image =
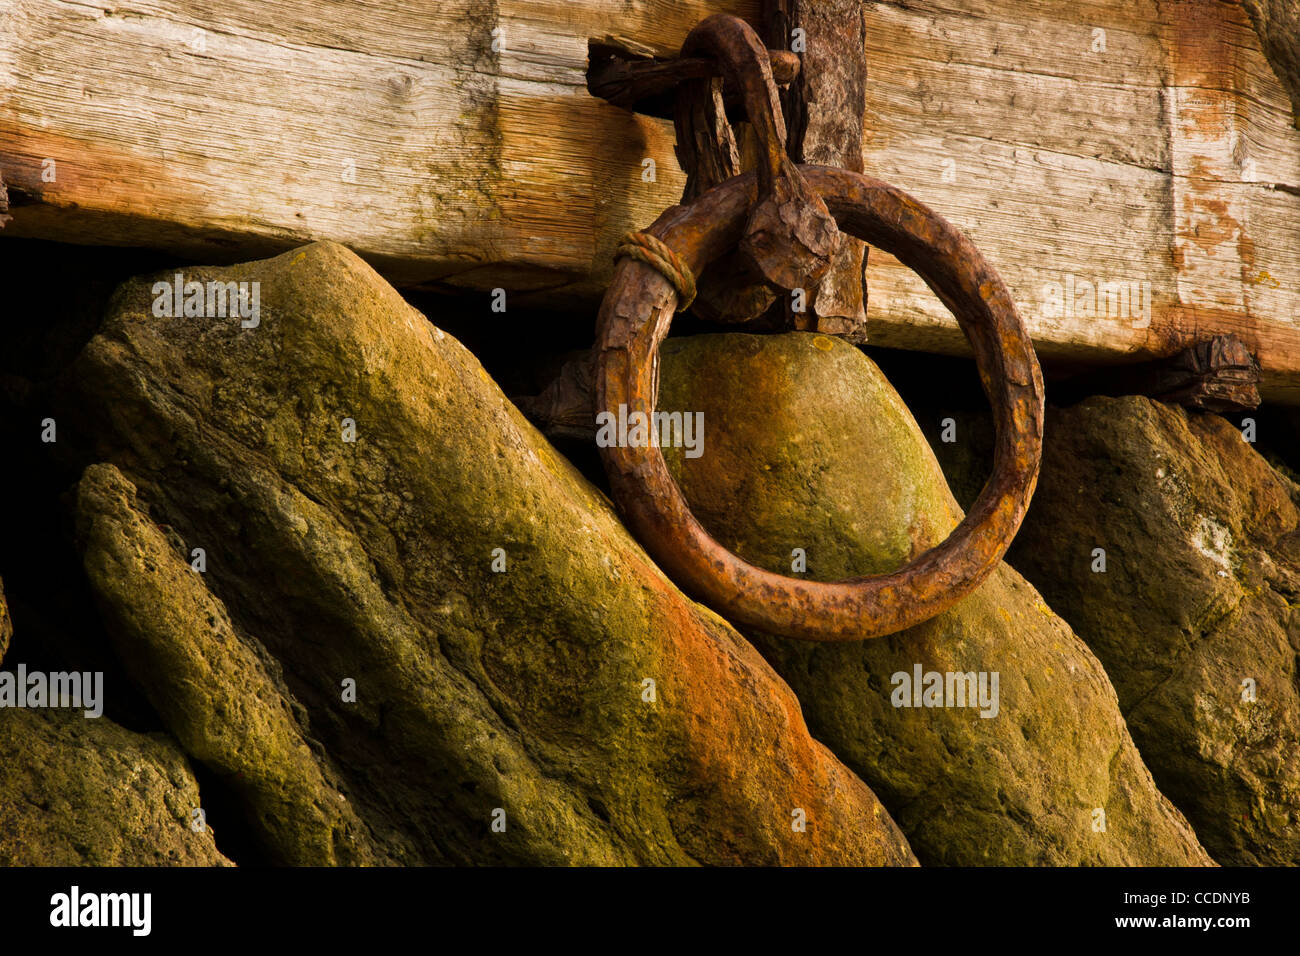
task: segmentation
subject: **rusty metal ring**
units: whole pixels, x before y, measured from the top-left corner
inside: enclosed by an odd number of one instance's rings
[[[932,210],[889,185],[849,171],[817,166],[799,167],[844,231],[891,253],[921,276],[952,312],[972,346],[985,392],[993,407],[997,435],[993,473],[968,514],[946,540],[893,573],[830,583],[790,578],[752,566],[714,541],[693,516],[657,445],[600,447],[614,498],[630,527],[661,567],[682,588],[737,624],[784,636],[821,641],[849,641],[890,634],[930,619],[973,591],[997,566],[1019,527],[1036,484],[1041,456],[1044,390],[1037,357],[1004,283],[967,238]],[[619,407],[654,415],[658,389],[658,348],[669,330],[677,295],[666,279],[642,261],[621,259],[601,306],[597,344],[595,409],[616,414]],[[742,239],[748,209],[759,191],[753,173],[729,180],[686,206],[671,207],[647,230],[675,250],[696,274]]]

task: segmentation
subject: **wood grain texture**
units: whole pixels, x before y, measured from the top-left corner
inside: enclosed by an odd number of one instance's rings
[[[209,258],[232,260],[326,237],[350,246],[399,284],[436,281],[473,288],[564,289],[593,305],[611,271],[610,255],[618,235],[649,222],[680,195],[683,180],[673,160],[671,124],[630,114],[591,96],[586,89],[588,38],[616,37],[664,56],[675,51],[693,24],[720,8],[753,18],[757,1],[652,0],[632,6],[608,1],[572,5],[558,0],[456,0],[398,5],[342,0],[0,0],[0,171],[26,204],[7,234],[96,243],[165,245]],[[642,181],[642,159],[656,159],[655,182]],[[46,159],[57,163],[54,182],[41,178]],[[492,29],[504,31],[494,52]]]
[[[163,246],[214,261],[234,261],[324,237],[345,243],[399,284],[510,291],[509,303],[559,308],[586,324],[612,273],[612,251],[623,232],[645,226],[682,193],[669,121],[630,114],[589,95],[585,79],[589,41],[671,55],[696,21],[723,10],[759,23],[759,0],[580,0],[454,0],[397,5],[338,0],[0,0],[0,163],[14,217],[3,233],[82,243]],[[1300,403],[1300,139],[1287,96],[1238,0],[866,0],[867,104],[863,146],[866,173],[894,182],[966,230],[1006,280],[1043,356],[1106,362],[1165,356],[1214,333],[1235,334],[1260,357],[1264,397]],[[876,344],[952,352],[966,350],[954,321],[922,282],[883,252],[871,252],[866,334]],[[1049,291],[1068,284],[1150,289],[1150,313],[1086,315],[1054,308]],[[656,160],[654,182],[642,179],[646,158]]]
[[[1295,125],[1300,129],[1300,5],[1293,0],[1242,0],[1260,39],[1263,51],[1291,98]]]
[[[1043,356],[1107,362],[1166,356],[1214,334],[1235,334],[1260,358],[1262,392],[1269,399],[1300,403],[1300,143],[1285,91],[1264,58],[1247,16],[1237,3],[1214,0],[1121,3],[1099,0],[1062,4],[1036,0],[1013,4],[994,0],[892,3],[867,0],[868,86],[866,172],[897,184],[965,229],[1006,280]],[[881,345],[965,353],[955,322],[924,284],[887,255],[873,250],[868,264],[870,341]],[[1071,286],[1086,305],[1085,283],[1149,284],[1152,307],[1067,315],[1053,295]]]

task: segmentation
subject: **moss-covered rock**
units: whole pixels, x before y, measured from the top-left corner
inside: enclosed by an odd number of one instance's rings
[[[200,573],[176,551],[164,532],[137,509],[134,487],[110,464],[89,467],[77,488],[77,525],[88,577],[97,593],[126,668],[188,753],[224,778],[242,798],[249,822],[258,832],[272,862],[289,865],[359,864],[384,861],[387,857],[354,814],[346,798],[328,778],[322,755],[313,752],[294,715],[297,705],[285,688],[276,665],[252,638],[240,638],[223,604],[207,591]]]
[[[800,696],[811,730],[881,795],[924,864],[1186,865],[1210,862],[1179,812],[1158,792],[1130,737],[1106,674],[1087,648],[1019,575],[1004,563],[971,597],[925,624],[889,637],[851,644],[813,644],[756,634],[754,641]],[[705,413],[704,454],[689,460],[679,448],[665,454],[697,517],[719,542],[753,563],[789,575],[803,550],[808,577],[827,581],[892,570],[944,538],[962,517],[928,445],[894,390],[861,351],[824,336],[796,333],[780,336],[714,335],[667,341],[662,350],[661,409]],[[894,707],[895,674],[913,675],[918,664],[924,672],[974,673],[999,674],[997,716],[982,717],[977,707]]]
[[[135,734],[102,717],[89,719],[73,709],[0,709],[0,866],[92,866],[230,865],[216,847],[211,826],[192,826],[203,801],[188,762],[174,742],[164,736]]]
[[[299,729],[321,743],[355,812],[403,862],[914,864],[904,838],[867,787],[808,734],[795,696],[749,644],[719,618],[689,601],[657,570],[618,522],[609,505],[511,406],[471,354],[412,309],[363,262],[338,245],[316,244],[267,261],[192,272],[188,280],[260,281],[260,324],[242,329],[237,319],[155,318],[150,278],[127,284],[68,378],[69,415],[137,490],[135,510],[167,525],[181,555],[206,550],[205,584],[231,619],[211,627],[254,650],[231,653],[219,674],[201,670],[214,649],[189,622],[174,638],[186,647],[170,650],[140,612],[153,574],[134,548],[111,539],[145,533],[134,520],[106,532],[98,581],[105,600],[130,635],[123,651],[145,644],[160,660],[175,655],[198,679],[265,683],[251,663],[258,643],[278,662]],[[134,669],[170,725],[241,701],[240,688],[200,688],[146,665]],[[218,737],[240,722],[220,713],[221,720],[191,720],[176,733],[197,753],[227,753]],[[265,729],[278,698],[258,693],[245,726]],[[282,721],[272,732],[292,751],[293,728]],[[283,762],[286,753],[268,746],[257,762]],[[138,580],[116,589],[109,579],[119,571]]]
[[[1181,808],[1210,852],[1223,864],[1300,864],[1300,692],[1297,687],[1297,655],[1300,651],[1300,490],[1257,454],[1238,429],[1219,416],[1194,413],[1139,397],[1097,398],[1049,414],[1043,468],[1037,495],[1010,556],[1106,665],[1135,740],[1162,790]]]

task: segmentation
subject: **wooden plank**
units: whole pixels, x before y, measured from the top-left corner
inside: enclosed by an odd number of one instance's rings
[[[399,284],[510,291],[509,302],[588,314],[604,290],[618,236],[652,221],[682,190],[669,121],[630,114],[589,95],[585,76],[589,41],[670,55],[698,19],[723,9],[758,22],[759,0],[653,0],[631,5],[605,0],[458,0],[402,6],[345,0],[0,0],[0,174],[9,185],[13,219],[3,233],[73,242],[165,246],[218,262],[246,258],[322,237],[347,243]],[[866,0],[865,170],[913,193],[968,231],[1008,282],[1043,356],[1106,362],[1164,356],[1213,333],[1235,334],[1260,357],[1264,396],[1300,403],[1300,138],[1287,95],[1236,0]],[[966,349],[955,323],[924,285],[885,253],[871,252],[866,333],[877,344],[955,352]],[[1067,312],[1052,294],[1089,285],[1140,290],[1123,314]],[[655,180],[642,179],[642,160],[655,160]]]
[[[611,107],[586,93],[587,40],[610,36],[664,55],[674,52],[695,22],[718,9],[756,16],[756,1],[650,0],[632,7],[604,2],[575,6],[561,2],[461,0],[394,6],[347,0],[5,0],[0,10],[0,170],[24,204],[5,234],[81,242],[161,245],[224,261],[325,237],[350,245],[400,284],[436,280],[476,288],[563,288],[593,303],[601,291],[617,234],[647,223],[681,195],[669,124]],[[656,159],[656,181],[643,182],[641,162]]]
[[[966,230],[1008,283],[1042,355],[1048,358],[1120,362],[1170,354],[1217,333],[1236,335],[1261,358],[1261,392],[1269,399],[1300,403],[1300,134],[1292,124],[1288,96],[1262,54],[1249,21],[1238,4],[1203,0],[1124,3],[1090,0],[1075,3],[911,0],[867,3],[868,83],[866,170],[908,190]],[[962,354],[966,346],[952,318],[921,281],[888,256],[874,250],[868,260],[870,342]],[[1062,315],[1053,295],[1072,283],[1080,291],[1084,283],[1150,284],[1151,313]]]

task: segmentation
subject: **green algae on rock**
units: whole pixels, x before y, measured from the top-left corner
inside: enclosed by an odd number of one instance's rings
[[[1297,656],[1300,652],[1300,489],[1268,465],[1232,424],[1217,415],[1192,413],[1140,397],[1095,397],[1067,409],[1051,409],[1039,491],[1010,557],[1090,646],[1109,672],[1131,732],[1161,789],[1181,808],[1212,855],[1224,865],[1295,865],[1300,863],[1300,691],[1297,687]],[[1095,550],[1104,551],[1103,572]]]
[[[60,709],[5,709],[0,709],[0,866],[200,866],[229,865],[229,861],[215,848],[213,827],[192,828],[194,810],[203,808],[200,793],[187,760],[173,741],[163,736],[135,734],[104,718],[87,719],[77,712]]]
[[[888,637],[852,644],[812,644],[753,633],[750,637],[799,695],[812,732],[879,793],[924,865],[1197,865],[1211,862],[1179,812],[1158,792],[1129,735],[1106,673],[1085,646],[1014,570],[1003,564],[972,596],[929,622]],[[900,398],[865,354],[828,336],[793,333],[779,336],[724,334],[669,340],[663,345],[659,409],[705,413],[704,455],[692,460],[669,448],[664,453],[695,514],[720,543],[756,565],[790,575],[801,551],[809,577],[828,581],[893,570],[946,537],[962,517],[932,453]],[[1000,675],[998,716],[984,719],[974,707],[894,707],[894,674],[913,674],[918,663],[924,672]]]
[[[331,783],[292,714],[296,705],[274,674],[274,666],[237,635],[225,607],[204,588],[202,578],[135,504],[135,488],[110,464],[89,467],[77,488],[77,523],[86,569],[127,669],[190,756],[223,777],[243,799],[250,822],[258,832],[272,862],[281,865],[322,865],[371,863],[385,859],[341,792]]]
[[[807,732],[797,699],[756,652],[730,626],[673,588],[620,525],[609,504],[512,407],[473,356],[408,305],[362,261],[340,246],[321,242],[267,261],[191,271],[193,280],[260,281],[261,323],[249,330],[232,321],[151,316],[151,276],[128,283],[68,377],[72,415],[95,414],[78,432],[97,435],[91,457],[112,463],[138,492],[136,510],[174,528],[183,555],[205,548],[207,590],[187,598],[195,608],[225,607],[226,638],[263,646],[281,670],[297,723],[324,749],[354,810],[396,862],[574,864],[916,864],[906,841],[870,790]],[[192,652],[164,649],[141,615],[144,578],[116,589],[100,574],[101,591],[133,645],[198,666]],[[187,694],[200,714],[222,700],[241,707],[240,691],[172,685],[167,675],[142,665],[134,671],[172,723]],[[87,552],[104,567],[137,577],[154,574],[118,536],[148,537],[133,516]],[[187,727],[177,735],[198,753],[219,752],[226,719]],[[88,500],[86,513],[127,514]],[[192,628],[176,638],[199,648]],[[354,703],[339,692],[354,680]]]

